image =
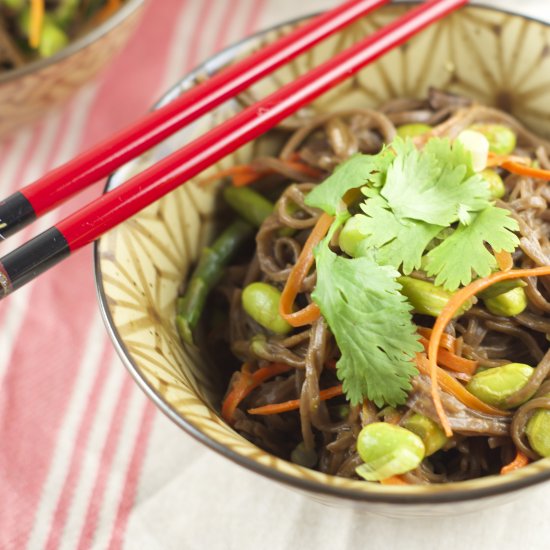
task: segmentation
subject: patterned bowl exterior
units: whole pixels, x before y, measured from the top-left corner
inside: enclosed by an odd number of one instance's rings
[[[99,294],[105,321],[121,357],[141,387],[172,420],[199,440],[243,466],[308,493],[323,502],[351,504],[387,515],[433,515],[465,512],[514,497],[518,491],[550,478],[550,460],[543,460],[512,474],[440,486],[390,487],[329,476],[276,458],[245,440],[219,417],[219,404],[223,389],[216,384],[216,366],[208,363],[196,348],[182,347],[174,323],[176,297],[181,283],[185,280],[203,245],[211,238],[217,187],[205,187],[192,180],[109,233],[96,245],[96,271]],[[550,130],[550,26],[515,15],[481,7],[469,7],[424,32],[405,46],[389,54],[319,100],[313,108],[323,111],[362,106],[374,106],[394,96],[423,96],[429,84],[471,95],[486,103],[503,107],[546,136]],[[405,7],[394,4],[361,21],[274,74],[252,90],[254,96],[264,96],[401,13]],[[240,105],[234,101],[166,142],[137,163],[127,166],[113,177],[109,186],[116,186],[139,169],[163,157],[174,148],[231,115]],[[271,40],[286,29],[282,27],[259,34],[218,55],[187,77],[163,99],[164,103],[231,60]],[[249,144],[218,164],[214,170],[244,162],[274,146],[269,135]]]
[[[64,101],[79,88],[91,80],[116,54],[128,40],[136,26],[144,4],[144,0],[128,0],[126,4],[105,22],[71,43],[69,46],[50,58],[35,61],[15,70],[0,75],[0,137],[7,135],[25,123],[37,118],[51,107]]]

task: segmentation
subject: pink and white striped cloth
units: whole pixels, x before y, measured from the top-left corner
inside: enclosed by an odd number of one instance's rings
[[[90,249],[80,252],[0,304],[0,550],[41,549],[212,549],[359,548],[368,540],[369,546],[424,548],[426,537],[445,540],[446,550],[469,546],[490,548],[498,540],[500,548],[547,548],[550,526],[536,511],[545,509],[544,491],[525,501],[472,517],[466,530],[450,520],[401,522],[398,530],[391,520],[356,516],[349,510],[333,510],[243,470],[200,446],[161,415],[136,386],[116,356],[100,319],[94,287]],[[130,122],[145,111],[177,79],[214,52],[263,27],[336,4],[333,0],[151,0],[134,39],[106,72],[63,107],[0,143],[0,196],[4,196]],[[3,244],[0,249],[2,255],[101,192],[100,183],[80,197]],[[495,1],[491,2],[550,16],[548,0]],[[511,529],[526,524],[530,529]]]

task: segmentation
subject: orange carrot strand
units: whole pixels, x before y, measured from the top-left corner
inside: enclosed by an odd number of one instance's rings
[[[457,342],[455,338],[447,333],[443,333],[440,343],[440,347],[445,349],[453,353],[456,353],[457,346]],[[417,332],[426,339],[430,340],[429,339],[432,333],[432,329],[425,327],[418,327]]]
[[[410,485],[402,476],[396,475],[382,480],[380,480],[380,484],[385,485],[401,486],[405,486]]]
[[[291,370],[293,367],[284,364],[274,363],[259,369],[253,373],[250,373],[250,367],[246,362],[241,369],[239,378],[225,398],[222,404],[222,417],[230,424],[232,424],[235,411],[239,405],[251,392],[265,381],[277,375]]]
[[[517,470],[524,467],[529,464],[529,459],[523,452],[518,449],[516,455],[516,456],[512,462],[506,465],[501,469],[500,474],[504,475]]]
[[[455,372],[463,373],[472,376],[478,368],[478,362],[461,357],[441,347],[439,351],[438,363],[444,367]],[[427,353],[429,346],[429,340],[421,336],[420,341]]]
[[[324,212],[319,218],[304,245],[296,263],[292,269],[286,282],[280,299],[279,310],[281,316],[292,326],[297,327],[313,323],[321,315],[318,306],[313,302],[301,310],[296,312],[292,311],[294,302],[299,292],[303,281],[309,272],[313,264],[314,260],[313,250],[321,241],[327,233],[333,221],[333,217]]]
[[[546,170],[529,166],[508,160],[501,164],[502,168],[514,174],[519,175],[530,177],[541,180],[550,181],[550,170]]]
[[[431,334],[428,352],[430,377],[432,382],[432,396],[437,413],[443,427],[447,435],[452,435],[452,431],[442,405],[437,383],[438,375],[437,364],[440,341],[443,333],[446,327],[465,302],[473,297],[479,292],[501,281],[533,276],[539,276],[550,275],[550,266],[546,266],[530,269],[520,269],[493,273],[487,277],[476,280],[465,287],[457,291],[448,302],[436,320]]]
[[[295,410],[298,410],[300,406],[300,399],[296,399],[281,403],[268,405],[247,410],[248,414],[259,415],[267,415],[278,414]],[[341,384],[318,392],[321,401],[328,400],[343,394],[343,389]]]
[[[30,12],[29,35],[29,43],[30,47],[35,49],[39,46],[41,38],[44,20],[45,10],[45,0],[31,0]]]

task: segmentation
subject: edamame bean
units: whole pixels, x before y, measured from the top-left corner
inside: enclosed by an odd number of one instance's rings
[[[489,142],[485,136],[480,132],[470,129],[468,129],[461,132],[457,137],[457,141],[461,143],[466,151],[470,152],[472,161],[472,167],[475,172],[482,172],[487,166],[488,155],[490,148]]]
[[[526,309],[527,305],[527,297],[523,288],[517,287],[502,294],[489,298],[484,298],[483,300],[488,311],[495,315],[509,317],[518,315]]]
[[[411,123],[402,125],[397,128],[397,135],[404,139],[407,138],[413,138],[427,133],[431,131],[432,127],[426,124],[420,123]]]
[[[279,313],[279,304],[281,296],[281,292],[276,288],[266,283],[260,282],[255,282],[250,284],[243,290],[242,297],[242,304],[245,311],[257,322],[265,328],[277,334],[283,335],[287,333],[292,329],[291,325],[284,320]]]
[[[426,456],[429,456],[442,448],[448,441],[448,439],[440,426],[431,419],[423,415],[416,413],[414,413],[403,421],[403,427],[416,434],[422,439],[425,447]]]
[[[346,222],[339,235],[339,245],[342,250],[351,257],[356,257],[359,252],[359,248],[361,244],[368,235],[363,230],[363,225],[360,214],[352,217]]]
[[[397,279],[402,286],[401,293],[406,297],[417,313],[428,315],[435,317],[439,316],[441,312],[453,295],[453,293],[445,290],[441,287],[437,286],[430,282],[406,276],[402,276]],[[462,314],[470,308],[472,304],[472,300],[468,300],[457,313],[457,316]]]
[[[303,442],[300,442],[291,453],[291,461],[296,464],[309,468],[313,468],[317,464],[318,458],[316,452],[313,450],[308,450]]]
[[[533,450],[543,457],[550,457],[550,410],[542,409],[537,409],[527,423],[525,428],[525,432],[530,445]]]
[[[51,21],[47,22],[45,20],[41,35],[38,51],[41,57],[45,58],[53,55],[65,47],[69,43],[69,39],[66,33]]]
[[[503,197],[506,191],[503,180],[500,176],[495,170],[489,169],[484,169],[480,174],[484,179],[487,183],[490,192],[493,199],[498,199]]]
[[[506,403],[507,399],[522,388],[527,382],[531,376],[534,370],[531,366],[519,363],[512,363],[490,369],[476,373],[468,383],[466,387],[471,393],[487,404],[500,408],[507,408]]]
[[[357,450],[364,463],[356,469],[357,474],[369,481],[379,481],[395,475],[399,475],[411,471],[419,465],[425,456],[425,450],[424,445],[420,437],[412,432],[402,427],[382,422],[377,422],[365,426],[359,434],[357,441]]]
[[[489,151],[498,155],[509,155],[516,149],[517,138],[514,132],[509,127],[499,124],[485,124],[479,123],[471,126],[470,129],[483,134],[487,139],[489,143]]]

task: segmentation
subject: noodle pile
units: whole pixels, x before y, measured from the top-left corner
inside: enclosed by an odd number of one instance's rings
[[[253,443],[281,457],[333,475],[357,478],[355,470],[362,462],[355,445],[361,428],[375,421],[401,424],[415,412],[437,421],[429,376],[421,373],[414,377],[405,406],[380,408],[366,398],[361,405],[351,406],[343,396],[327,400],[321,399],[320,392],[339,383],[334,366],[339,357],[338,347],[323,316],[308,327],[295,328],[286,336],[277,335],[263,328],[242,309],[241,292],[251,282],[264,281],[282,290],[309,234],[322,212],[305,204],[306,195],[341,163],[357,152],[375,154],[394,139],[398,125],[420,123],[432,126],[431,136],[455,138],[474,123],[496,123],[506,125],[516,133],[519,142],[513,156],[531,158],[543,169],[550,169],[550,144],[527,130],[508,114],[432,88],[426,100],[393,99],[377,111],[356,109],[316,116],[290,134],[278,157],[254,159],[253,168],[267,174],[251,186],[277,199],[275,209],[257,231],[254,247],[229,268],[207,303],[208,311],[229,309],[229,322],[203,323],[201,336],[208,341],[208,348],[229,350],[234,358],[228,362],[237,369],[244,363],[253,372],[268,364],[284,364],[292,368],[260,384],[243,399],[231,418],[234,428]],[[533,460],[540,458],[525,438],[525,426],[535,409],[550,409],[550,277],[526,278],[527,309],[516,317],[501,317],[488,312],[481,300],[450,323],[445,331],[456,340],[456,355],[478,362],[478,368],[489,369],[517,361],[537,367],[526,385],[508,399],[512,415],[494,416],[471,409],[442,388],[440,396],[454,434],[441,450],[423,460],[419,467],[401,476],[406,483],[425,484],[465,480],[498,473],[520,451]],[[550,265],[550,188],[538,180],[501,171],[507,192],[496,204],[509,211],[519,225],[520,246],[513,255],[514,268],[528,268]],[[262,416],[247,413],[249,409],[298,399],[299,410]],[[314,268],[303,281],[295,307],[301,308],[312,302],[311,294],[317,282]],[[288,161],[297,158],[320,173],[318,179],[292,167]],[[415,324],[429,329],[433,324],[433,317],[414,315]],[[244,373],[236,370],[228,384],[231,389]],[[414,271],[410,276],[427,280],[425,272]],[[468,375],[454,373],[455,378],[466,383]]]

